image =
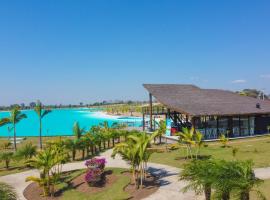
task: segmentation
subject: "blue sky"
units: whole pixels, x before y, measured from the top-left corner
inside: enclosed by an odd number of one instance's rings
[[[204,88],[218,88],[236,90],[247,88],[265,89],[270,94],[270,1],[233,0],[219,1],[199,1],[192,0],[186,1],[132,0],[109,0],[75,1],[71,0],[45,1],[18,1],[2,0],[0,4],[0,82],[1,86],[0,99],[0,104],[5,105],[34,101],[38,99],[45,103],[87,103],[102,100],[128,99],[142,100],[147,98],[147,92],[142,88],[142,83],[182,83],[195,84]]]

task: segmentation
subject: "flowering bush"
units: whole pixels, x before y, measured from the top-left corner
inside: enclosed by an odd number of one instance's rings
[[[87,160],[85,163],[86,166],[90,169],[94,168],[98,168],[103,170],[105,168],[105,164],[106,162],[105,158],[92,158],[94,159]]]
[[[90,185],[94,185],[102,179],[102,175],[104,171],[106,161],[105,158],[99,158],[101,159],[95,158],[88,160],[85,163],[88,169],[85,176],[85,181]]]

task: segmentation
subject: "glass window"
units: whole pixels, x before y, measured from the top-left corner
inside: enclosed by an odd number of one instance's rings
[[[240,136],[239,123],[239,117],[233,117],[233,137],[239,137]]]
[[[241,117],[240,120],[241,128],[240,132],[241,136],[248,136],[249,134],[249,118],[247,117]]]

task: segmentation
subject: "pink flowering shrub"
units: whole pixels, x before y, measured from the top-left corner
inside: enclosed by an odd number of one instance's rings
[[[106,161],[105,158],[99,158],[101,159],[95,158],[88,160],[85,163],[88,169],[85,176],[85,181],[90,185],[94,185],[102,179],[102,175],[104,171]]]
[[[92,158],[94,159],[87,160],[85,163],[85,164],[88,168],[89,169],[93,168],[97,168],[104,169],[105,168],[106,160],[105,158]]]

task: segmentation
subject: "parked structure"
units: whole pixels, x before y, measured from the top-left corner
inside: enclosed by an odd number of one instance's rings
[[[181,130],[183,126],[190,126],[192,125],[203,133],[205,139],[217,139],[221,134],[225,134],[229,137],[243,137],[258,134],[264,134],[268,132],[267,128],[270,124],[270,102],[250,97],[240,95],[230,91],[211,89],[202,89],[193,85],[160,84],[145,84],[143,85],[149,93],[149,107],[143,108],[143,117],[148,116],[150,117],[150,123],[149,128],[153,131],[153,116],[160,115],[165,115],[167,120],[167,126],[170,130],[168,131],[173,134],[173,133]],[[152,106],[153,96],[163,107]]]

